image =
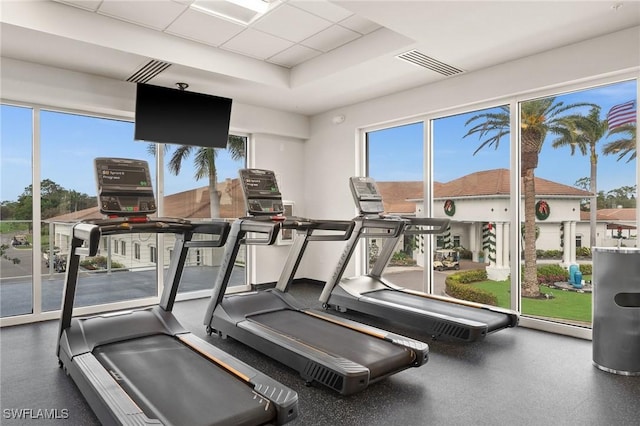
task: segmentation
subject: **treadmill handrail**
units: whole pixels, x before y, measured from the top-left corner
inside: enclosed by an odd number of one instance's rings
[[[307,239],[310,241],[343,241],[348,239],[355,228],[355,224],[353,221],[337,220],[321,220],[296,217],[288,217],[284,222],[282,226],[283,229],[294,229],[298,231],[305,231],[307,234]],[[340,231],[340,234],[332,234],[314,235],[314,231]]]
[[[265,234],[265,237],[252,238],[245,237],[241,239],[243,244],[252,245],[272,245],[276,240],[281,226],[280,222],[270,219],[267,221],[265,216],[263,220],[251,217],[238,219],[240,232],[245,234],[250,233]]]
[[[449,226],[450,220],[445,218],[417,217],[413,217],[401,216],[401,219],[408,221],[408,223],[403,232],[404,235],[440,234],[444,232],[447,228]],[[426,226],[430,228],[423,229],[409,229],[413,226]]]
[[[90,256],[95,256],[98,250],[101,237],[101,232],[99,226],[88,223],[78,223],[73,228],[73,238],[87,243],[83,255]],[[83,247],[77,247],[76,251],[80,250]]]
[[[401,220],[396,216],[384,216],[372,217],[362,216],[355,219],[356,221],[361,219],[362,226],[360,236],[366,237],[367,235],[365,231],[367,229],[379,229],[391,231],[389,234],[383,235],[374,235],[378,238],[384,237],[389,238],[395,238],[400,236],[404,229],[405,221]]]

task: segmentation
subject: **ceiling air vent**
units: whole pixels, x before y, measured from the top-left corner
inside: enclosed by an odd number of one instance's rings
[[[138,83],[145,83],[147,82],[168,68],[172,64],[156,60],[151,60],[137,71],[130,76],[126,81]]]
[[[416,50],[412,50],[396,56],[400,59],[433,71],[446,76],[450,76],[464,72],[464,71],[430,57]]]

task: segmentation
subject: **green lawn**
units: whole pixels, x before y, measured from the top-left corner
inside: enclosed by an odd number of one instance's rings
[[[570,291],[565,291],[558,289],[552,289],[546,286],[541,286],[541,293],[554,295],[552,299],[538,300],[522,298],[522,308],[523,314],[544,317],[591,323],[592,317],[592,295],[588,293],[581,293]],[[485,281],[472,284],[497,296],[498,306],[510,308],[510,293],[509,289],[510,285],[509,281]]]
[[[30,229],[30,222],[18,222],[0,221],[0,234],[11,233],[28,233]]]

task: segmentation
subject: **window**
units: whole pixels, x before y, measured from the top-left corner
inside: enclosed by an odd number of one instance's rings
[[[246,166],[247,137],[230,135],[226,149],[203,148],[191,146],[167,145],[163,152],[165,168],[164,175],[166,216],[199,219],[203,217],[220,218],[231,221],[245,215],[244,201],[237,171]],[[220,248],[201,248],[189,250],[187,262],[179,290],[180,294],[210,289],[210,284],[221,263],[225,247]],[[246,275],[246,246],[242,245],[228,286],[243,285],[247,282]],[[170,262],[173,239],[165,236],[164,267],[167,268]],[[203,158],[211,158],[214,163],[212,167],[216,174],[211,182],[207,166],[199,160]],[[195,234],[193,240],[203,240],[211,238],[206,235]],[[174,166],[180,163],[179,172]]]
[[[494,285],[484,289],[493,294],[503,307],[511,308],[508,279],[511,265],[509,240],[510,230],[510,149],[508,136],[498,141],[488,139],[484,131],[496,130],[509,125],[510,109],[507,104],[438,118],[432,121],[433,131],[433,209],[432,216],[450,219],[449,228],[437,240],[437,249],[458,249],[461,269],[484,269]],[[446,288],[445,280],[447,272],[434,271],[434,294],[445,294]]]
[[[42,110],[40,114],[41,162],[42,193],[41,202],[41,217],[47,223],[48,245],[65,254],[69,246],[71,229],[67,222],[71,220],[102,217],[96,210],[97,205],[94,161],[96,157],[148,158],[145,144],[133,141],[134,124],[130,122],[48,110]],[[154,271],[148,269],[151,264],[142,262],[127,253],[127,244],[151,239],[155,241],[156,235],[135,235],[122,234],[115,237],[104,237],[99,256],[82,260],[87,273],[93,275],[90,281],[84,273],[79,277],[75,306],[86,306],[120,302],[134,299],[158,296],[158,284]],[[54,272],[53,276],[49,276],[42,298],[43,311],[60,310],[64,275]],[[100,282],[99,292],[85,290],[94,282]],[[151,160],[150,165],[155,191],[155,169]],[[117,274],[100,273],[112,270],[122,270]],[[131,287],[131,282],[136,282],[135,292]]]
[[[140,254],[140,244],[138,243],[134,243],[134,258],[138,260],[140,260],[141,255]]]
[[[152,246],[150,248],[150,261],[153,263],[157,263],[157,248]]]
[[[636,230],[635,212],[637,195],[635,122],[620,120],[608,115],[614,106],[636,100],[637,85],[635,80],[562,94],[533,99],[520,103],[522,123],[520,135],[522,146],[520,155],[524,178],[521,190],[524,200],[522,204],[524,277],[522,283],[522,314],[587,328],[591,328],[592,302],[591,268],[584,269],[583,277],[585,284],[572,282],[567,270],[569,265],[591,264],[590,250],[577,250],[583,247],[615,247],[620,240],[605,231],[613,220],[621,227]],[[623,244],[629,246],[637,246],[637,236],[630,234]],[[557,280],[557,273],[565,274],[565,279]],[[546,258],[544,264],[540,262],[540,254]],[[545,274],[554,278],[546,279]]]
[[[366,137],[367,169],[367,175],[375,179],[385,202],[392,210],[384,213],[398,215],[415,216],[419,213],[416,202],[409,200],[422,199],[424,192],[423,166],[424,126],[423,121],[409,124],[367,132]],[[414,265],[421,269],[424,264],[424,251],[421,245],[403,237],[398,243],[391,261],[385,270],[383,276],[393,282],[400,270],[399,265]],[[368,267],[373,265],[385,240],[369,241],[367,249]],[[425,285],[424,270],[420,269],[419,274],[412,274],[410,283],[403,282],[403,286],[417,290],[423,290]],[[345,181],[345,191],[348,185]]]
[[[35,311],[33,304],[33,292],[39,290],[39,284],[34,282],[33,271],[33,250],[40,251],[40,247],[34,247],[32,164],[32,154],[33,138],[32,125],[34,111],[30,108],[6,105],[2,105],[0,112],[0,151],[2,155],[0,169],[0,191],[2,203],[0,207],[0,282],[0,310],[2,317],[30,314]],[[44,252],[43,250],[41,265],[37,265],[43,275],[48,273]],[[48,235],[44,235],[42,241],[43,249],[49,240]],[[41,224],[42,233],[48,231],[46,224]]]

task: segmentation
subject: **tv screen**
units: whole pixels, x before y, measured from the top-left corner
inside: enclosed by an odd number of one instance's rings
[[[166,143],[216,148],[226,148],[228,137],[232,100],[228,98],[139,83],[138,82],[136,94],[135,125],[134,139],[151,142]]]

